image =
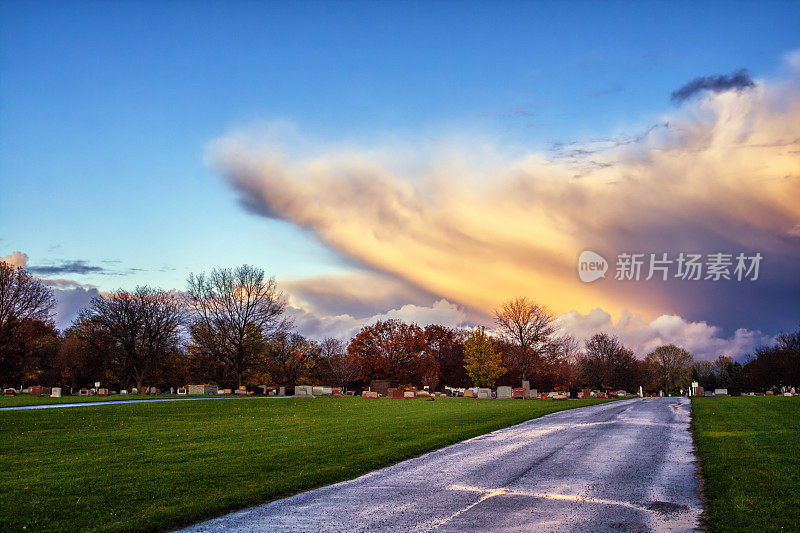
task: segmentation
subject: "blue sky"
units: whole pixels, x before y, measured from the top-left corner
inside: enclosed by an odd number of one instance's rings
[[[282,279],[351,271],[353,262],[295,223],[252,216],[238,205],[235,190],[204,161],[209,143],[229,133],[278,122],[292,124],[311,144],[346,143],[359,146],[461,135],[487,137],[510,153],[548,152],[554,144],[640,131],[674,109],[669,94],[694,77],[747,69],[755,79],[779,76],[785,55],[800,47],[800,6],[795,2],[65,2],[0,2],[0,256],[19,250],[28,254],[31,267],[79,260],[103,270],[61,276],[108,290],[143,283],[182,288],[188,272],[245,262],[258,264]]]

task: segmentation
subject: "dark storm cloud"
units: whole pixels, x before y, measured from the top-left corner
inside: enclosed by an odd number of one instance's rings
[[[41,275],[68,274],[78,274],[101,273],[106,270],[99,266],[89,264],[82,260],[74,260],[72,261],[62,261],[58,264],[42,266],[32,266],[27,268],[30,272]]]
[[[710,91],[716,93],[733,89],[738,91],[756,86],[746,69],[741,69],[729,75],[719,75],[703,76],[695,78],[678,89],[672,92],[671,97],[671,101],[676,104],[682,103],[703,91]]]

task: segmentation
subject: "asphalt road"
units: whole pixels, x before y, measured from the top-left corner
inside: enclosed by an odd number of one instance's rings
[[[529,531],[600,532],[693,531],[698,524],[701,509],[689,423],[690,404],[686,398],[649,398],[615,402],[555,413],[444,448],[358,478],[237,512],[184,529],[188,531]]]

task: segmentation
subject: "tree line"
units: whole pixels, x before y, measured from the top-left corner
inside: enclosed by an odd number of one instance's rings
[[[640,359],[616,337],[601,332],[582,343],[559,332],[555,315],[527,298],[514,298],[495,310],[495,327],[491,335],[482,328],[451,328],[435,324],[423,326],[390,319],[366,325],[347,343],[335,338],[311,340],[298,333],[286,313],[286,302],[275,281],[260,269],[246,265],[189,276],[185,292],[165,291],[147,286],[95,297],[64,332],[56,331],[51,316],[56,303],[51,289],[24,270],[0,261],[0,382],[4,388],[33,384],[80,388],[98,381],[111,388],[180,387],[188,383],[215,383],[224,386],[327,384],[356,389],[368,386],[373,379],[387,379],[401,386],[453,387],[517,385],[524,380],[539,390],[590,388],[608,390],[681,392],[694,380],[707,389],[726,388],[733,392],[800,385],[800,331],[780,335],[775,345],[759,348],[744,366],[723,355],[713,362],[695,361],[690,353],[674,345],[660,346]]]

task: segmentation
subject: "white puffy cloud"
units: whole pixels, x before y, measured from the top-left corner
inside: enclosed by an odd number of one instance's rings
[[[416,324],[423,327],[430,324],[437,324],[455,328],[464,326],[467,320],[467,314],[464,309],[457,305],[442,299],[428,306],[409,304],[364,318],[356,318],[348,314],[326,315],[314,310],[304,309],[290,306],[287,310],[288,316],[292,318],[296,329],[302,334],[314,339],[320,340],[326,337],[334,337],[344,340],[349,340],[363,327],[381,321],[393,319]]]
[[[753,352],[756,347],[773,342],[773,337],[742,328],[736,330],[732,336],[724,337],[721,328],[702,322],[691,322],[674,315],[662,315],[647,323],[641,316],[624,311],[615,324],[610,313],[601,309],[595,309],[585,314],[574,311],[560,315],[557,320],[562,333],[566,333],[584,341],[596,333],[602,332],[619,337],[622,342],[642,358],[657,347],[666,344],[674,344],[685,349],[694,355],[696,359],[705,360],[715,359],[718,355],[724,355],[739,359]]]
[[[22,267],[23,268],[27,265],[28,255],[18,251],[16,251],[11,254],[7,256],[0,258],[3,261],[11,265],[16,268]]]

